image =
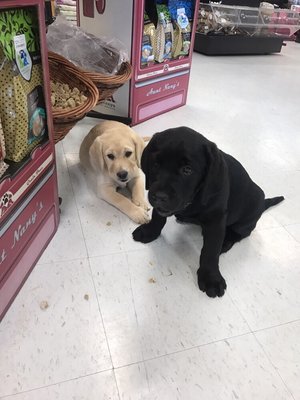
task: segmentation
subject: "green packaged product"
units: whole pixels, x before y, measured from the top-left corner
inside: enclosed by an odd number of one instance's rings
[[[38,22],[35,9],[31,8],[19,9],[0,11],[0,115],[2,122],[6,148],[6,158],[17,162],[22,160],[43,138],[46,134],[46,116],[43,92],[43,76],[39,50]]]

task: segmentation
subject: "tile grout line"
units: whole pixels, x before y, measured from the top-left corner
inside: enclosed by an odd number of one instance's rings
[[[234,339],[248,335],[252,335],[252,332],[247,332],[241,334],[228,337],[226,337],[209,342],[193,346],[175,351],[165,354],[159,355],[155,357],[146,358],[146,359],[116,367],[113,368],[116,369],[120,369],[134,365],[142,363],[146,363],[146,362],[155,360],[174,355],[186,352],[191,350],[200,348],[214,344],[222,342],[228,340]]]
[[[109,342],[108,340],[102,313],[96,288],[96,286],[91,266],[89,256],[86,240],[83,229],[76,198],[74,188],[70,174],[67,160],[65,152],[64,153],[65,159],[69,178],[74,198],[74,200],[80,225],[81,232],[83,237],[86,250],[87,254],[87,258],[90,272],[95,294],[97,300],[98,310],[101,320],[104,333],[107,346],[114,376],[114,378],[118,394],[118,398],[120,399],[119,387],[118,386],[115,373],[114,368]]]
[[[276,372],[283,384],[287,391],[291,396],[293,400],[296,400],[294,396],[293,395],[292,391],[291,391],[282,377],[279,371],[274,364],[268,355],[262,344],[261,344],[256,335],[254,331],[253,333],[254,337],[257,343],[261,349],[272,366]]]
[[[65,152],[64,153],[64,148],[62,143],[62,146],[65,164],[67,169],[67,173],[69,180],[73,196],[76,209],[76,214],[77,214],[80,226],[80,231],[81,231],[84,242],[84,244],[86,251],[86,257],[88,260],[89,256],[87,246],[83,230],[82,226],[82,222],[80,216],[77,202],[73,185],[72,180],[70,174],[69,168]]]
[[[232,302],[241,316],[245,321],[247,325],[250,330],[250,333],[254,338],[256,342],[263,352],[265,356],[271,365],[283,384],[283,385],[287,391],[291,396],[293,400],[295,400],[293,394],[283,379],[277,368],[276,368],[271,359],[270,359],[263,346],[259,341],[256,335],[256,333],[266,330],[270,330],[270,329],[289,324],[295,322],[300,321],[299,319],[285,323],[270,327],[261,329],[259,330],[252,330],[252,329],[247,320],[239,309],[230,295],[229,296]]]
[[[264,328],[256,329],[251,332],[255,333],[253,334],[261,332],[265,330],[269,330],[275,328],[283,326],[290,324],[297,323],[295,322],[300,322],[300,318],[297,318],[297,319],[281,323],[276,325],[270,326]]]
[[[128,258],[128,254],[125,250],[125,256],[127,264],[130,282],[130,288],[132,300],[135,316],[137,326],[139,326],[135,303],[134,298],[133,292],[131,275],[130,271],[130,267]],[[142,361],[139,362],[142,363],[144,367],[147,380],[147,385],[149,390],[149,382],[148,371],[147,371],[145,359],[144,354],[143,348],[141,345],[141,349]]]
[[[297,223],[293,222],[295,223],[290,223],[282,225],[283,227],[287,227],[291,226],[300,225],[300,222],[295,222]]]
[[[300,241],[296,239],[293,235],[294,234],[292,234],[288,231],[287,227],[291,226],[300,225],[296,223],[297,224],[293,224],[285,225],[283,227],[290,237],[295,241],[298,246],[300,246]]]
[[[79,379],[84,379],[84,378],[96,375],[107,372],[111,372],[112,371],[111,367],[110,369],[99,370],[99,371],[80,376],[60,381],[55,382],[47,385],[41,386],[26,390],[15,393],[10,394],[0,397],[0,400],[20,395],[22,394],[40,390],[54,386],[59,385],[70,382],[75,381]]]
[[[93,284],[94,290],[96,296],[98,307],[98,312],[99,312],[102,324],[108,350],[111,363],[112,367],[111,369],[113,372],[115,382],[118,394],[119,400],[121,400],[119,390],[115,373],[115,370],[112,357],[109,343],[102,314],[99,300],[97,292],[93,274],[89,258],[88,260],[88,263],[90,271]]]
[[[55,264],[66,263],[74,261],[79,261],[83,260],[88,259],[88,258],[87,254],[86,256],[75,258],[64,259],[52,261],[44,262],[35,264],[37,265],[35,266],[42,265],[48,265]]]

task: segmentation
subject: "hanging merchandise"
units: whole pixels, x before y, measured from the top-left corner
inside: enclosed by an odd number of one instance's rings
[[[6,147],[6,158],[14,161],[20,161],[42,140],[46,133],[46,116],[42,85],[43,84],[42,73],[39,50],[38,31],[38,21],[30,7],[25,9],[20,9],[0,11],[0,20],[2,28],[0,32],[0,116],[2,120],[4,134]]]
[[[174,38],[173,57],[176,58],[180,56],[184,56],[189,54],[191,39],[191,26],[188,18],[185,11],[185,8],[178,8],[177,11],[177,17],[174,23]]]
[[[5,148],[4,135],[1,123],[1,118],[0,120],[0,179],[3,174],[4,174],[8,167],[8,166],[9,165],[4,162],[5,156],[6,155]]]
[[[158,22],[158,18],[156,6],[156,0],[145,0],[145,12],[147,15],[149,20],[154,26],[156,29]]]
[[[154,24],[150,21],[147,14],[144,14],[144,25],[142,41],[141,58],[141,65],[146,66],[153,64],[154,60],[154,49],[153,47],[155,43],[155,28]]]
[[[63,15],[66,19],[67,20],[75,24],[76,24],[77,20],[77,5],[75,0],[57,0],[56,2],[57,6],[57,10],[58,14]]]
[[[164,24],[165,25],[166,24],[163,13],[158,13],[158,22],[157,27],[155,31],[155,38],[154,53],[154,57],[155,61],[160,63],[164,61],[165,40]]]
[[[172,51],[174,38],[173,31],[173,26],[171,22],[171,19],[169,11],[167,6],[162,4],[158,4],[157,7],[159,18],[160,24],[162,25],[163,29],[163,46],[162,55],[159,62],[165,61],[171,59],[172,57]]]
[[[193,18],[194,4],[194,0],[168,0],[168,6],[172,21],[173,21],[177,20],[178,16],[178,10],[180,9],[184,9],[186,17],[190,20],[194,19]]]

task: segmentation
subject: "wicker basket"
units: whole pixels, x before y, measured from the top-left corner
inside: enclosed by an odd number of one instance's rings
[[[54,81],[67,84],[71,87],[77,87],[88,98],[83,104],[70,109],[52,109],[52,113],[54,126],[54,141],[56,143],[63,139],[73,126],[87,114],[91,110],[92,110],[97,103],[99,98],[99,91],[93,82],[75,66],[63,57],[53,52],[48,52],[50,74],[50,78]]]
[[[90,72],[85,70],[80,69],[81,72],[87,77],[95,84],[99,91],[99,95],[98,104],[111,96],[112,96],[115,91],[131,78],[132,68],[131,64],[127,62],[123,62],[118,72],[114,75],[107,75],[94,72]]]

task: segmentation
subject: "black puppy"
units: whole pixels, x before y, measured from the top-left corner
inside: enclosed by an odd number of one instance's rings
[[[179,127],[154,134],[142,155],[141,165],[146,177],[146,189],[150,189],[148,196],[153,209],[152,218],[150,223],[142,225],[133,232],[134,240],[146,243],[153,241],[159,236],[168,216],[175,215],[177,220],[201,225],[203,236],[203,246],[200,258],[200,267],[197,272],[199,288],[211,297],[223,296],[226,288],[226,283],[219,270],[219,254],[227,251],[237,242],[250,235],[261,215],[268,208],[282,201],[283,196],[266,199],[263,190],[253,182],[241,164],[231,156],[218,149],[216,145],[195,131],[186,127]]]

